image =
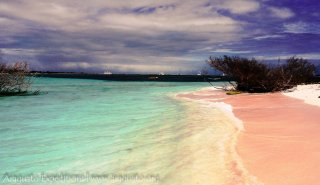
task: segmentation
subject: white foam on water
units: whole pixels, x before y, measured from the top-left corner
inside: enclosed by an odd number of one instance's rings
[[[244,125],[242,121],[243,120],[238,119],[234,114],[233,111],[233,107],[230,105],[223,102],[211,102],[209,105],[209,107],[214,107],[219,109],[225,112],[226,115],[231,119],[235,126],[238,130],[242,131],[246,130],[244,129]]]
[[[189,114],[191,118],[191,122],[189,124],[198,126],[202,124],[205,128],[197,133],[197,140],[192,143],[187,142],[195,148],[192,153],[196,153],[197,158],[205,157],[205,160],[201,162],[207,164],[200,166],[199,172],[194,172],[196,173],[207,170],[214,172],[215,173],[208,173],[208,176],[213,176],[207,181],[203,180],[203,177],[197,175],[195,178],[200,178],[198,182],[202,184],[214,184],[229,185],[233,184],[242,185],[262,185],[263,183],[259,182],[258,179],[249,173],[244,166],[241,159],[236,150],[236,147],[238,136],[244,129],[243,122],[234,115],[232,106],[223,102],[212,102],[210,97],[210,101],[202,100],[197,100],[186,98],[182,99],[189,103],[188,106],[191,111]],[[212,151],[211,147],[216,148],[216,150]],[[201,116],[201,120],[195,118]],[[208,152],[212,154],[207,155]]]

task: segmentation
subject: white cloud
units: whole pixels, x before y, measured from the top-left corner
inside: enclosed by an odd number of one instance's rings
[[[222,49],[217,49],[210,52],[221,53],[237,54],[243,54],[252,53],[252,51],[245,51],[235,50],[224,48]]]
[[[272,16],[283,19],[287,19],[295,16],[294,12],[287,8],[270,7],[269,7],[269,11],[271,12]]]
[[[239,49],[228,49],[229,46],[224,46],[225,43],[233,43],[257,34],[256,30],[246,30],[248,23],[238,20],[232,16],[228,16],[220,12],[228,11],[233,14],[240,15],[257,12],[261,6],[261,1],[255,0],[165,0],[158,1],[146,0],[109,0],[105,1],[97,0],[84,1],[66,0],[48,0],[44,1],[34,0],[16,0],[0,1],[0,10],[1,14],[0,21],[0,42],[11,44],[21,38],[29,38],[25,41],[20,39],[21,48],[12,49],[10,55],[31,55],[49,65],[54,65],[45,62],[50,58],[52,62],[67,68],[86,68],[90,64],[98,68],[102,68],[108,64],[122,69],[139,70],[158,70],[169,70],[179,67],[197,65],[205,60],[195,56],[205,53],[218,53],[241,54],[251,53],[251,51],[243,51]],[[270,8],[270,11],[279,18],[284,18],[292,16],[289,9]],[[254,38],[258,40],[279,37],[275,35],[265,35]],[[170,67],[160,67],[164,65]]]
[[[102,2],[97,0],[81,2],[69,0],[58,0],[51,2],[30,0],[17,2],[16,1],[0,2],[0,10],[2,13],[20,20],[32,21],[36,26],[54,30],[73,31],[77,31],[90,30],[94,29],[98,30],[111,28],[132,31],[139,28],[139,32],[155,33],[165,31],[204,32],[227,32],[239,30],[240,23],[228,17],[220,15],[204,6],[208,0],[191,1],[167,0],[162,1],[136,0],[110,0]],[[229,0],[225,1],[215,0],[215,4],[219,5],[218,8],[224,8],[234,13],[245,13],[255,11],[259,4],[251,0]],[[146,14],[139,15],[134,11],[138,8],[146,10],[150,9],[153,10]]]
[[[221,48],[215,49],[212,47],[204,47],[206,48],[202,48],[190,51],[192,53],[196,52],[200,52],[201,50],[201,52],[216,53],[234,54],[243,54],[252,53],[252,51],[246,51],[236,50],[225,48]]]
[[[300,58],[301,57],[308,60],[320,60],[320,54],[318,53],[307,53],[301,54],[293,53],[291,54],[285,54],[277,56],[257,56],[254,58],[261,60],[279,60],[277,59],[283,60],[287,59],[293,56]]]
[[[244,14],[253,12],[257,11],[260,7],[260,3],[256,1],[252,0],[229,0],[227,1],[222,1],[221,3],[221,7],[226,9],[230,11],[231,13],[238,14]]]
[[[271,39],[274,38],[282,38],[285,36],[281,35],[261,35],[263,36],[258,36],[253,39],[258,40]]]
[[[40,53],[41,52],[45,51],[43,50],[27,49],[13,48],[7,49],[9,48],[3,48],[5,49],[1,49],[1,52],[5,55],[26,55],[33,56]]]
[[[301,22],[296,22],[294,23],[284,24],[284,32],[291,33],[301,34],[302,33],[307,33],[320,34],[320,25],[318,24],[309,23]]]

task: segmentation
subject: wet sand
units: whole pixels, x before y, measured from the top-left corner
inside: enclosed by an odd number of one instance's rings
[[[306,104],[301,100],[296,99],[285,96],[280,93],[266,94],[245,94],[230,96],[221,91],[207,89],[192,93],[178,95],[179,97],[216,102],[224,102],[233,106],[233,111],[236,117],[243,121],[244,129],[239,136],[236,150],[242,161],[245,168],[260,181],[267,185],[317,185],[320,171],[320,107],[312,105]]]

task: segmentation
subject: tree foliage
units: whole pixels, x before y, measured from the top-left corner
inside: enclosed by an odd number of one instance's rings
[[[211,56],[208,62],[210,66],[216,69],[233,78],[233,80],[237,83],[235,87],[238,91],[257,92],[272,92],[284,90],[291,88],[299,84],[306,83],[314,76],[315,72],[315,66],[306,60],[302,58],[291,57],[287,60],[286,64],[274,66],[271,66],[261,62],[259,62],[253,58],[251,59],[236,57],[223,56],[225,57],[212,58]]]

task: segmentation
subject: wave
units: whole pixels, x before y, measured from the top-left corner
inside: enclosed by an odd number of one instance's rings
[[[232,106],[223,102],[214,102],[201,99],[184,98],[180,98],[176,96],[176,98],[181,100],[186,107],[189,121],[189,129],[194,129],[191,127],[202,127],[202,129],[195,131],[191,137],[197,137],[192,142],[188,142],[189,147],[194,149],[189,153],[196,159],[188,164],[183,164],[187,166],[193,166],[196,170],[193,171],[193,177],[186,182],[186,184],[193,184],[189,182],[200,182],[200,184],[239,185],[262,185],[257,178],[251,175],[244,166],[236,150],[237,141],[239,134],[244,131],[244,126],[241,120],[235,117],[232,110]],[[208,90],[208,89],[202,89],[201,92]],[[205,172],[201,175],[198,173]],[[209,90],[214,90],[211,87]]]

